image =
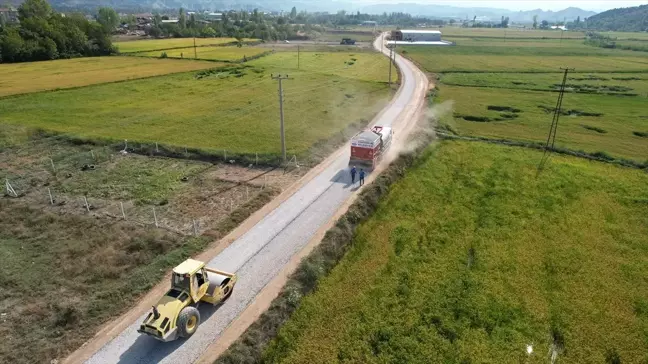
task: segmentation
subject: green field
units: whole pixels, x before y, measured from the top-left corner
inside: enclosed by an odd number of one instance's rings
[[[439,29],[442,33],[444,39],[447,37],[476,37],[499,38],[525,38],[548,39],[560,39],[561,37],[564,39],[585,39],[585,33],[577,31],[569,31],[562,33],[561,31],[551,30],[516,29],[478,28],[448,27],[443,28]]]
[[[155,51],[138,53],[138,55],[150,57],[161,57],[162,53],[166,53],[169,58],[183,58],[192,59],[194,58],[206,60],[231,61],[237,61],[256,56],[270,51],[266,48],[254,47],[217,46],[211,47],[207,46],[205,47],[197,47],[194,53],[194,47],[182,48],[163,51]]]
[[[547,363],[553,351],[559,363],[638,363],[648,361],[648,191],[648,175],[644,172],[570,157],[552,156],[544,172],[538,177],[536,167],[543,153],[526,149],[468,142],[442,142],[430,150],[383,199],[373,217],[358,228],[352,248],[328,277],[322,278],[315,293],[305,298],[264,354],[264,363]],[[527,354],[527,345],[532,345],[532,355]]]
[[[318,41],[333,42],[340,42],[344,38],[350,38],[355,40],[358,42],[372,42],[376,38],[372,32],[368,31],[361,32],[359,31],[351,31],[349,32],[330,32],[320,33],[314,40]]]
[[[453,103],[454,111],[441,116],[440,122],[454,132],[464,135],[542,142],[546,140],[562,78],[562,67],[574,67],[568,78],[556,146],[593,153],[599,152],[617,157],[644,162],[648,156],[648,142],[644,136],[648,131],[648,113],[645,106],[648,101],[648,59],[643,52],[598,48],[585,45],[582,40],[530,39],[518,40],[474,37],[457,40],[457,45],[452,47],[430,47],[412,46],[400,47],[399,51],[412,59],[429,72],[438,74],[438,101]]]
[[[337,135],[351,123],[368,120],[381,109],[390,97],[390,93],[384,81],[388,65],[380,54],[313,54],[300,72],[287,63],[283,53],[255,60],[246,67],[188,73],[40,94],[30,94],[0,101],[0,123],[24,125],[84,137],[161,143],[220,152],[224,149],[233,152],[275,154],[279,152],[279,116],[277,94],[277,82],[271,79],[270,74],[280,72],[288,73],[292,79],[284,82],[287,148],[289,153],[303,155],[316,143]]]
[[[194,46],[194,40],[196,46],[204,46],[219,45],[236,42],[235,38],[171,38],[167,39],[153,39],[116,42],[114,44],[120,52],[125,53],[141,52],[159,50],[192,47]],[[244,42],[256,42],[256,39],[243,39]]]
[[[0,64],[0,97],[4,96],[48,90],[86,86],[96,84],[142,78],[203,69],[219,66],[211,62],[193,61],[185,62],[173,60],[138,59],[126,57],[92,57],[50,61],[7,64]]]

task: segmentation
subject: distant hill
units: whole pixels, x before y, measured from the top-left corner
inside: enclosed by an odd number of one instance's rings
[[[648,4],[636,7],[612,9],[588,18],[586,23],[587,29],[592,29],[614,31],[648,31]]]
[[[565,21],[573,21],[579,16],[583,19],[595,15],[596,12],[588,11],[578,8],[571,7],[557,12],[549,11],[544,11],[539,9],[528,11],[512,11],[505,9],[478,7],[469,8],[443,5],[428,5],[409,3],[401,3],[397,4],[378,4],[361,7],[359,10],[363,12],[377,14],[385,12],[402,12],[409,13],[413,15],[428,16],[443,18],[467,18],[471,19],[475,16],[483,20],[497,21],[503,16],[508,16],[512,22],[532,22],[535,15],[537,15],[539,21],[546,20],[550,22]]]
[[[403,3],[385,4],[364,5],[350,0],[320,0],[316,1],[308,0],[48,0],[54,8],[61,10],[83,9],[94,12],[99,6],[108,6],[120,11],[135,11],[144,10],[149,11],[184,8],[190,10],[233,10],[246,9],[250,10],[257,8],[262,11],[290,11],[294,5],[299,11],[304,10],[312,12],[335,12],[342,10],[350,12],[360,11],[364,13],[375,14],[398,12],[408,13],[415,16],[424,16],[438,18],[471,19],[476,16],[481,20],[499,21],[502,16],[508,16],[512,22],[533,22],[533,16],[537,15],[539,21],[546,20],[550,22],[563,21],[572,21],[580,16],[582,20],[597,13],[572,7],[556,12],[538,9],[530,11],[512,11],[505,9],[482,7],[461,7],[446,5],[438,5],[407,3]],[[12,2],[21,2],[21,0],[8,0]]]

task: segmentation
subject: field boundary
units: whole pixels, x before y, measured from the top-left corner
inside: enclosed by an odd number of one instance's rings
[[[161,59],[187,60],[200,61],[216,62],[232,64],[242,64],[254,60],[268,56],[275,53],[275,50],[270,50],[256,55],[235,60],[210,59],[204,58],[194,58],[170,57],[150,56],[134,54],[125,56],[146,58]]]
[[[590,153],[583,151],[579,151],[567,148],[557,147],[547,149],[553,152],[560,154],[606,163],[642,170],[648,170],[648,159],[643,163],[636,161],[623,158],[619,158],[611,156],[605,152],[598,152]],[[545,150],[545,145],[538,142],[530,142],[518,141],[507,139],[499,139],[475,136],[464,136],[453,134],[448,134],[443,128],[437,128],[436,133],[440,139],[453,140],[458,140],[480,142],[525,148],[539,150]]]
[[[117,55],[126,55],[140,53],[160,51],[180,49],[189,48],[195,48],[191,44],[190,46],[175,47],[159,49],[145,50],[141,51],[123,52],[118,52]],[[233,42],[221,43],[200,45],[195,47],[197,48],[208,47],[221,47],[234,46],[238,44],[238,42],[234,41]],[[263,41],[249,41],[247,42],[241,42],[242,44],[247,45],[256,45],[264,43]],[[188,38],[162,38],[165,39],[190,39]]]

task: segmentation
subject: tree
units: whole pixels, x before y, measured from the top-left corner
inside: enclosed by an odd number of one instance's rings
[[[188,23],[188,27],[191,28],[196,28],[197,22],[196,24],[195,14],[190,14],[190,18]]]
[[[509,21],[509,17],[506,17],[502,16],[501,21],[501,27],[504,28],[508,28]]]
[[[581,21],[581,20],[580,16],[578,16],[575,22],[576,25],[580,25]]]
[[[43,0],[27,0],[22,3],[18,9],[19,19],[22,23],[25,19],[34,18],[46,19],[51,15],[52,11],[51,7],[47,1]]]
[[[293,7],[290,14],[290,19],[295,19],[297,15],[297,11],[296,7]]]
[[[186,14],[183,8],[181,8],[179,9],[179,13],[178,20],[179,18],[178,24],[181,29],[185,29],[186,27]]]
[[[111,8],[103,7],[99,8],[97,16],[97,22],[102,25],[105,32],[109,34],[113,32],[115,28],[119,25],[120,20],[119,16],[115,10]]]
[[[543,20],[541,23],[540,28],[543,29],[549,29],[549,22],[547,20]]]
[[[534,15],[533,18],[533,28],[536,29],[537,29],[538,25],[538,15]]]

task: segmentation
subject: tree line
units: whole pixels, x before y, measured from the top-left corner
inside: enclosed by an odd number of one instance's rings
[[[18,15],[19,23],[15,24],[0,21],[0,62],[4,63],[48,60],[86,56],[94,56],[107,55],[114,52],[110,37],[111,33],[111,25],[106,23],[110,19],[99,18],[105,23],[88,21],[82,14],[62,14],[54,12],[46,0],[26,0],[18,7]],[[111,16],[117,15],[109,12]]]

